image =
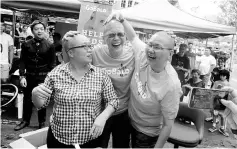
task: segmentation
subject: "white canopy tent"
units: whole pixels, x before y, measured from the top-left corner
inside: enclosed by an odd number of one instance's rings
[[[236,33],[236,28],[211,22],[191,15],[180,10],[172,5],[166,0],[147,0],[133,7],[118,10],[123,14],[127,20],[129,20],[133,27],[149,29],[154,30],[171,30],[178,34],[178,35],[195,38],[206,38],[229,35]]]

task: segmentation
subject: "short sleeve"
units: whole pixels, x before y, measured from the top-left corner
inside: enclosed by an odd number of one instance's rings
[[[177,115],[179,107],[180,98],[182,93],[181,88],[180,86],[179,88],[177,84],[175,88],[174,86],[173,89],[169,90],[165,96],[161,101],[161,110],[164,117],[168,119],[175,119]]]
[[[211,65],[215,65],[216,67],[216,60],[212,55],[211,64]]]

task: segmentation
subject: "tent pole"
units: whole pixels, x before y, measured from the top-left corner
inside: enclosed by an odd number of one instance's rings
[[[234,36],[236,35],[233,35],[232,40],[231,51],[231,55],[230,59],[231,57],[230,62],[230,70],[232,70],[233,61],[234,53]]]
[[[208,37],[206,40],[206,46],[205,46],[207,49],[208,41]]]
[[[13,17],[12,28],[12,32],[13,42],[15,39],[15,28],[16,18],[15,14],[16,12],[17,11],[13,10]]]

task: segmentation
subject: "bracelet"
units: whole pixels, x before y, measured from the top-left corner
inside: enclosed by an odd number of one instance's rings
[[[123,18],[118,21],[121,23],[123,23],[125,19]]]

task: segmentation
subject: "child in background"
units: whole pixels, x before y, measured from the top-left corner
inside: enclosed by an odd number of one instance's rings
[[[210,133],[211,132],[215,132],[217,130],[217,126],[216,126],[218,122],[218,116],[220,116],[221,120],[220,119],[221,125],[219,129],[219,132],[223,134],[224,136],[228,137],[229,135],[226,131],[226,129],[224,117],[223,115],[224,111],[213,110],[212,112],[211,110],[211,112],[213,119],[213,123],[212,128],[209,128]],[[224,87],[225,86],[230,86],[229,83],[228,79],[229,81],[230,74],[228,70],[220,70],[219,75],[220,73],[220,80],[214,82],[213,89],[220,89]]]
[[[200,71],[197,69],[193,69],[191,72],[191,78],[187,81],[185,85],[182,86],[183,92],[183,96],[181,96],[182,99],[184,95],[185,96],[187,96],[190,90],[190,87],[198,87],[205,88],[205,84],[202,80],[201,78],[200,80]],[[191,121],[183,119],[184,118],[179,118],[179,120],[187,124],[190,124],[191,122]]]
[[[190,88],[189,90],[190,86],[193,87],[198,87],[205,88],[205,85],[203,81],[202,80],[201,78],[200,80],[200,71],[197,69],[193,69],[191,72],[191,78],[187,81],[185,85],[184,84],[182,88],[183,88],[184,97],[185,96],[187,96],[188,92],[189,94]]]

